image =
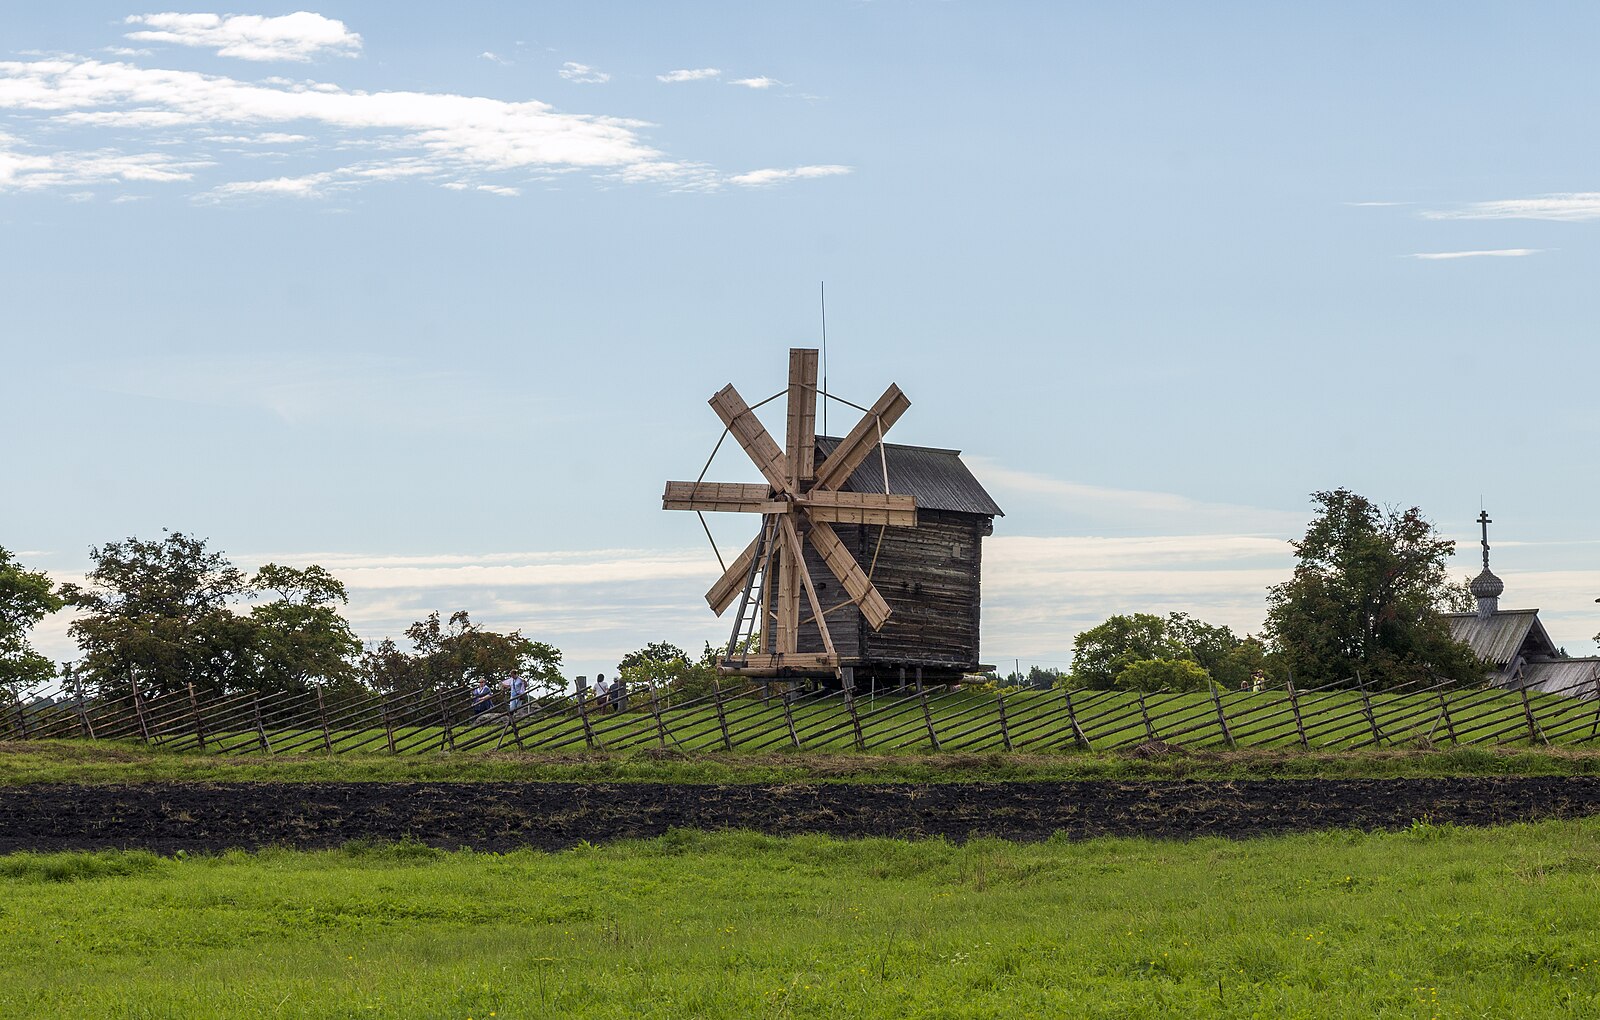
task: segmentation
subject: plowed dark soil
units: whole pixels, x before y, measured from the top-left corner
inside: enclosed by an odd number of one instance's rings
[[[28,786],[0,789],[0,851],[144,847],[163,852],[285,845],[303,848],[331,847],[353,839],[411,839],[442,847],[505,850],[521,847],[557,849],[578,843],[660,835],[672,827],[756,830],[773,834],[825,833],[840,836],[1044,839],[1059,831],[1074,838],[1108,835],[1241,837],[1322,828],[1397,829],[1425,816],[1437,823],[1483,825],[1600,813],[1600,777],[1510,777],[1372,780],[1269,780],[1226,782],[1035,782],[905,785],[712,786],[651,784],[491,783],[214,784],[153,783],[119,786]]]

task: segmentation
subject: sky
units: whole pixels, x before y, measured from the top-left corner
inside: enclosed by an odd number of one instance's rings
[[[1479,506],[1487,506],[1505,607],[1539,607],[1557,643],[1589,655],[1600,623],[1593,399],[1600,207],[1595,109],[1600,10],[1588,4],[1097,4],[831,0],[762,3],[322,4],[164,11],[121,3],[12,5],[0,26],[1,545],[65,581],[80,577],[96,544],[173,529],[202,536],[241,565],[322,563],[348,584],[357,633],[376,642],[437,608],[558,645],[572,674],[610,672],[621,653],[662,638],[693,650],[726,634],[700,597],[720,569],[694,517],[660,510],[662,482],[698,474],[722,430],[705,399],[730,381],[752,402],[783,388],[789,346],[817,346],[826,281],[829,390],[862,405],[896,381],[913,402],[891,439],[957,449],[1006,512],[984,547],[984,661],[1067,667],[1074,634],[1113,613],[1182,611],[1247,632],[1261,627],[1266,586],[1286,578],[1316,491],[1345,486],[1383,504],[1419,507],[1462,547],[1454,571],[1476,573]],[[60,661],[74,652],[60,614],[35,633],[39,648]],[[757,473],[730,445],[707,477],[750,482]],[[754,533],[727,514],[712,525],[725,554]]]

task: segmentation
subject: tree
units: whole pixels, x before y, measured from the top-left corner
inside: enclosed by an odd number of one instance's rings
[[[1117,689],[1149,692],[1158,691],[1187,691],[1204,690],[1212,679],[1211,674],[1195,661],[1184,658],[1172,659],[1143,659],[1129,663],[1117,675],[1115,685]]]
[[[277,599],[254,606],[249,616],[255,627],[254,671],[256,688],[262,692],[305,691],[316,685],[338,686],[352,682],[357,674],[356,658],[362,647],[336,606],[349,601],[344,584],[317,564],[301,570],[270,563],[258,569],[251,585],[256,592],[277,594]]]
[[[521,674],[532,691],[564,689],[566,681],[559,671],[562,653],[552,646],[525,638],[516,630],[504,635],[472,623],[466,610],[455,613],[444,623],[437,611],[406,628],[415,651],[405,654],[388,638],[374,651],[363,656],[361,672],[374,688],[387,692],[416,689],[447,689],[476,686],[480,681],[495,684]]]
[[[1481,679],[1485,669],[1467,646],[1452,640],[1442,613],[1459,604],[1459,590],[1446,574],[1446,563],[1454,552],[1454,542],[1440,538],[1419,509],[1382,508],[1345,488],[1312,494],[1318,508],[1303,540],[1293,543],[1297,562],[1292,579],[1268,589],[1267,637],[1277,657],[1291,670],[1295,679],[1308,685],[1336,682],[1360,674],[1365,682],[1382,687],[1429,679],[1434,674],[1463,681]]]
[[[664,641],[651,643],[640,649],[629,653],[622,658],[618,665],[619,674],[629,668],[638,666],[646,662],[663,663],[679,660],[688,661],[688,654],[676,645]]]
[[[1118,675],[1131,663],[1142,660],[1186,658],[1187,649],[1169,634],[1167,619],[1150,614],[1136,613],[1131,615],[1113,615],[1101,624],[1080,633],[1074,639],[1073,683],[1079,686],[1102,690],[1115,688]]]
[[[16,695],[49,679],[56,674],[52,662],[34,650],[28,640],[29,630],[45,616],[62,608],[64,602],[45,573],[25,570],[9,551],[0,546],[0,689]]]
[[[69,628],[83,654],[78,676],[100,694],[127,694],[136,681],[143,693],[157,695],[182,691],[188,683],[214,692],[236,688],[248,677],[253,649],[253,623],[231,611],[230,603],[248,594],[245,575],[218,552],[207,552],[206,540],[170,531],[160,540],[129,539],[90,549],[93,568],[86,576],[87,586],[67,585],[61,594],[83,613]]]

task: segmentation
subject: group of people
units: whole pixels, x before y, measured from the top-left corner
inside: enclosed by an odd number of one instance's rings
[[[602,712],[608,709],[620,712],[628,709],[628,695],[626,682],[620,677],[609,683],[604,674],[596,674],[596,707]]]
[[[499,682],[498,686],[507,692],[507,709],[512,712],[518,711],[527,702],[527,684],[525,679],[517,673]],[[493,710],[495,685],[483,678],[471,691],[471,712],[475,717]]]

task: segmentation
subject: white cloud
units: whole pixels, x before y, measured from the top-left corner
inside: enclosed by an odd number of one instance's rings
[[[521,194],[520,189],[514,187],[491,185],[478,185],[476,190],[505,197],[515,197]]]
[[[567,61],[558,72],[561,77],[572,82],[586,84],[595,84],[608,82],[611,77],[609,73],[599,71],[585,64]]]
[[[1541,249],[1517,248],[1513,249],[1481,250],[1469,250],[1445,252],[1415,253],[1409,257],[1425,260],[1446,260],[1479,257],[1523,257],[1540,252]]]
[[[851,167],[839,165],[815,165],[786,169],[769,168],[751,171],[729,177],[729,182],[740,186],[765,186],[795,180],[847,174],[853,172]]]
[[[716,78],[722,73],[720,69],[714,68],[701,68],[699,69],[678,69],[656,76],[658,81],[665,83],[677,83],[698,81]]]
[[[1573,222],[1585,221],[1600,218],[1600,192],[1576,192],[1551,194],[1534,198],[1501,200],[1473,203],[1457,210],[1438,210],[1425,212],[1423,217],[1431,219],[1528,219]]]
[[[296,177],[283,177],[265,180],[234,182],[221,185],[212,191],[212,195],[219,198],[249,196],[286,196],[306,198],[321,197],[335,178],[332,173],[318,173]]]
[[[249,83],[221,76],[78,59],[53,59],[29,62],[0,62],[0,109],[46,115],[56,123],[133,128],[192,126],[204,130],[313,125],[337,131],[344,147],[380,150],[383,159],[349,169],[345,177],[370,180],[383,176],[458,176],[463,172],[484,173],[526,168],[614,170],[657,163],[659,154],[639,137],[640,122],[613,117],[562,113],[536,99],[517,102],[447,93],[353,92],[320,83]],[[161,156],[102,153],[101,177],[119,176],[129,180],[190,180],[196,161]],[[62,177],[60,163],[87,163],[96,153],[68,153],[30,157],[7,153],[9,170],[0,171],[0,189],[76,182]],[[266,129],[255,137],[280,144],[297,135]]]
[[[128,38],[142,42],[160,42],[211,49],[219,55],[253,61],[306,61],[321,55],[356,56],[362,47],[361,37],[347,28],[344,23],[315,13],[302,11],[282,16],[160,13],[128,16],[126,24],[146,26],[127,34]]]
[[[126,154],[107,150],[43,153],[19,151],[17,139],[0,132],[0,191],[13,190],[23,191],[115,183],[168,183],[192,180],[196,171],[211,165],[207,160],[181,158],[161,153]]]
[[[731,80],[729,84],[760,90],[764,90],[776,85],[781,86],[787,84],[776,79],[764,76]]]
[[[499,64],[509,66],[515,62],[490,51],[484,51],[479,55],[480,59],[484,59]]]

